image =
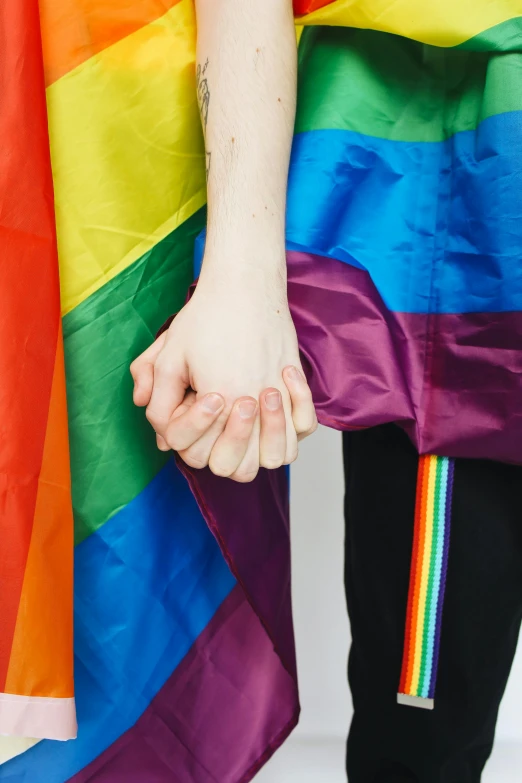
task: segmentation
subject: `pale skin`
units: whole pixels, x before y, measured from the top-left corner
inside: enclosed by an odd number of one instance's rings
[[[159,449],[174,449],[188,465],[199,469],[208,465],[213,472],[240,482],[253,481],[260,467],[275,468],[296,460],[299,439],[312,433],[318,426],[311,393],[302,371],[295,329],[288,306],[286,284],[285,231],[286,184],[294,121],[296,93],[296,44],[291,0],[196,0],[198,31],[196,75],[198,98],[205,137],[208,180],[208,215],[206,247],[200,279],[194,295],[170,325],[169,329],[132,363],[135,405],[146,407],[146,416],[155,430]]]

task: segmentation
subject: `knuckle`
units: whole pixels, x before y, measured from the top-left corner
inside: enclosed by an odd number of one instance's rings
[[[158,359],[154,366],[154,373],[155,377],[166,378],[171,378],[174,374],[174,368],[171,364],[161,360],[162,359]]]
[[[227,445],[231,452],[235,454],[244,453],[248,447],[249,437],[250,432],[245,436],[241,435],[241,436],[230,435],[227,432]]]
[[[261,460],[261,466],[267,469],[272,470],[276,469],[282,466],[284,462],[284,458],[272,457],[266,457]]]
[[[210,470],[216,476],[225,478],[230,477],[233,472],[233,469],[229,469],[224,465],[218,463],[211,460],[209,463]]]
[[[238,471],[231,476],[232,480],[238,483],[249,483],[253,481],[256,477],[258,473],[258,470],[253,470],[249,471]]]
[[[167,432],[164,438],[167,444],[173,451],[180,452],[182,451],[182,444],[177,440],[175,435],[168,434]]]
[[[152,411],[146,410],[146,418],[149,423],[158,435],[159,434],[164,437],[165,427],[166,421]]]
[[[299,438],[302,439],[311,435],[316,431],[318,427],[318,423],[316,417],[311,421],[309,420],[301,426],[298,430]]]
[[[232,467],[227,466],[226,461],[223,454],[220,454],[219,447],[215,447],[210,454],[208,465],[213,474],[219,477],[229,477],[233,474],[237,464]]]
[[[157,430],[161,429],[161,433],[163,436],[163,431],[167,429],[168,423],[168,418],[160,413],[159,413],[157,409],[150,404],[146,409],[145,414],[147,419],[152,426]]]
[[[190,467],[197,469],[202,469],[207,466],[208,462],[200,457],[194,455],[189,452],[186,451],[180,454],[181,459]]]
[[[154,427],[155,423],[156,425],[158,421],[158,419],[154,412],[148,407],[146,408],[145,414],[147,421]]]

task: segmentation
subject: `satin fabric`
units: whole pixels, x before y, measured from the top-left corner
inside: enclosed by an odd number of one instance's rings
[[[30,742],[3,746],[0,779],[22,783],[78,781],[163,782],[171,779],[247,783],[291,731],[299,716],[290,599],[288,485],[284,471],[262,473],[252,485],[240,488],[205,471],[181,473],[158,449],[142,412],[133,407],[129,363],[150,344],[162,322],[181,307],[193,274],[193,241],[204,225],[205,169],[194,82],[195,20],[192,0],[131,1],[40,0],[43,57],[33,34],[30,56],[16,58],[39,69],[39,150],[51,152],[56,211],[76,542],[75,648],[79,738],[62,746],[45,740],[15,758]],[[315,3],[296,3],[300,30],[299,105],[289,187],[288,230],[289,297],[320,421],[345,430],[394,420],[405,428],[418,450],[520,461],[520,161],[520,2],[489,3],[427,5],[419,0]],[[53,290],[38,286],[38,305],[57,316],[29,333],[26,356],[46,361],[40,392],[51,389],[59,339],[56,258]],[[54,575],[70,561],[65,512],[56,498],[44,507],[60,521]],[[16,202],[24,158],[7,169],[11,215],[27,215],[27,203]],[[63,437],[65,398],[38,410],[34,442],[45,443],[48,410],[60,410]],[[49,171],[33,165],[31,182],[51,205]],[[3,349],[11,349],[7,335],[18,334],[25,306],[8,309],[14,320],[4,332]],[[15,90],[23,120],[34,116],[33,92]],[[28,625],[47,644],[56,639],[52,622]],[[21,567],[16,590],[6,593],[12,623],[20,605]],[[72,592],[54,591],[55,611],[67,613]],[[48,679],[50,691],[71,680],[65,668]],[[31,582],[42,599],[53,581],[40,576]],[[56,465],[68,466],[67,441],[58,442]],[[47,87],[49,140],[42,125],[44,80]],[[30,477],[53,487],[37,464]],[[52,219],[37,236],[53,237]],[[28,71],[13,70],[11,87]],[[28,243],[38,272],[36,243]],[[2,296],[21,292],[4,286]],[[52,552],[49,537],[41,551]]]

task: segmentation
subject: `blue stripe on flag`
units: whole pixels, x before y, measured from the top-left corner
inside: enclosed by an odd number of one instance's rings
[[[0,781],[11,783],[62,783],[89,763],[133,725],[205,628],[234,586],[235,582],[185,480],[172,460],[139,496],[77,547],[75,565],[75,677],[79,727],[78,740],[63,742],[44,741],[0,767]]]
[[[520,153],[522,134],[522,111],[489,117],[474,131],[462,132],[443,142],[402,142],[385,140],[344,130],[321,130],[301,133],[295,137],[290,171],[287,222],[288,248],[328,256],[367,270],[390,311],[428,313],[500,312],[522,310],[522,157]]]

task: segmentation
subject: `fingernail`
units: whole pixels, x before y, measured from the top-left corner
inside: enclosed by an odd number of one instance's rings
[[[304,377],[302,373],[294,366],[290,366],[287,370],[287,374],[290,379],[296,382],[300,382],[304,381]]]
[[[273,392],[269,392],[265,397],[265,403],[267,408],[272,411],[277,411],[281,404],[281,395],[279,391],[275,391]]]
[[[253,417],[256,411],[257,407],[257,403],[253,400],[242,400],[238,405],[239,414],[242,419],[249,419]]]
[[[204,409],[213,414],[217,413],[224,405],[223,398],[218,394],[212,393],[205,396],[202,401],[202,405]]]

